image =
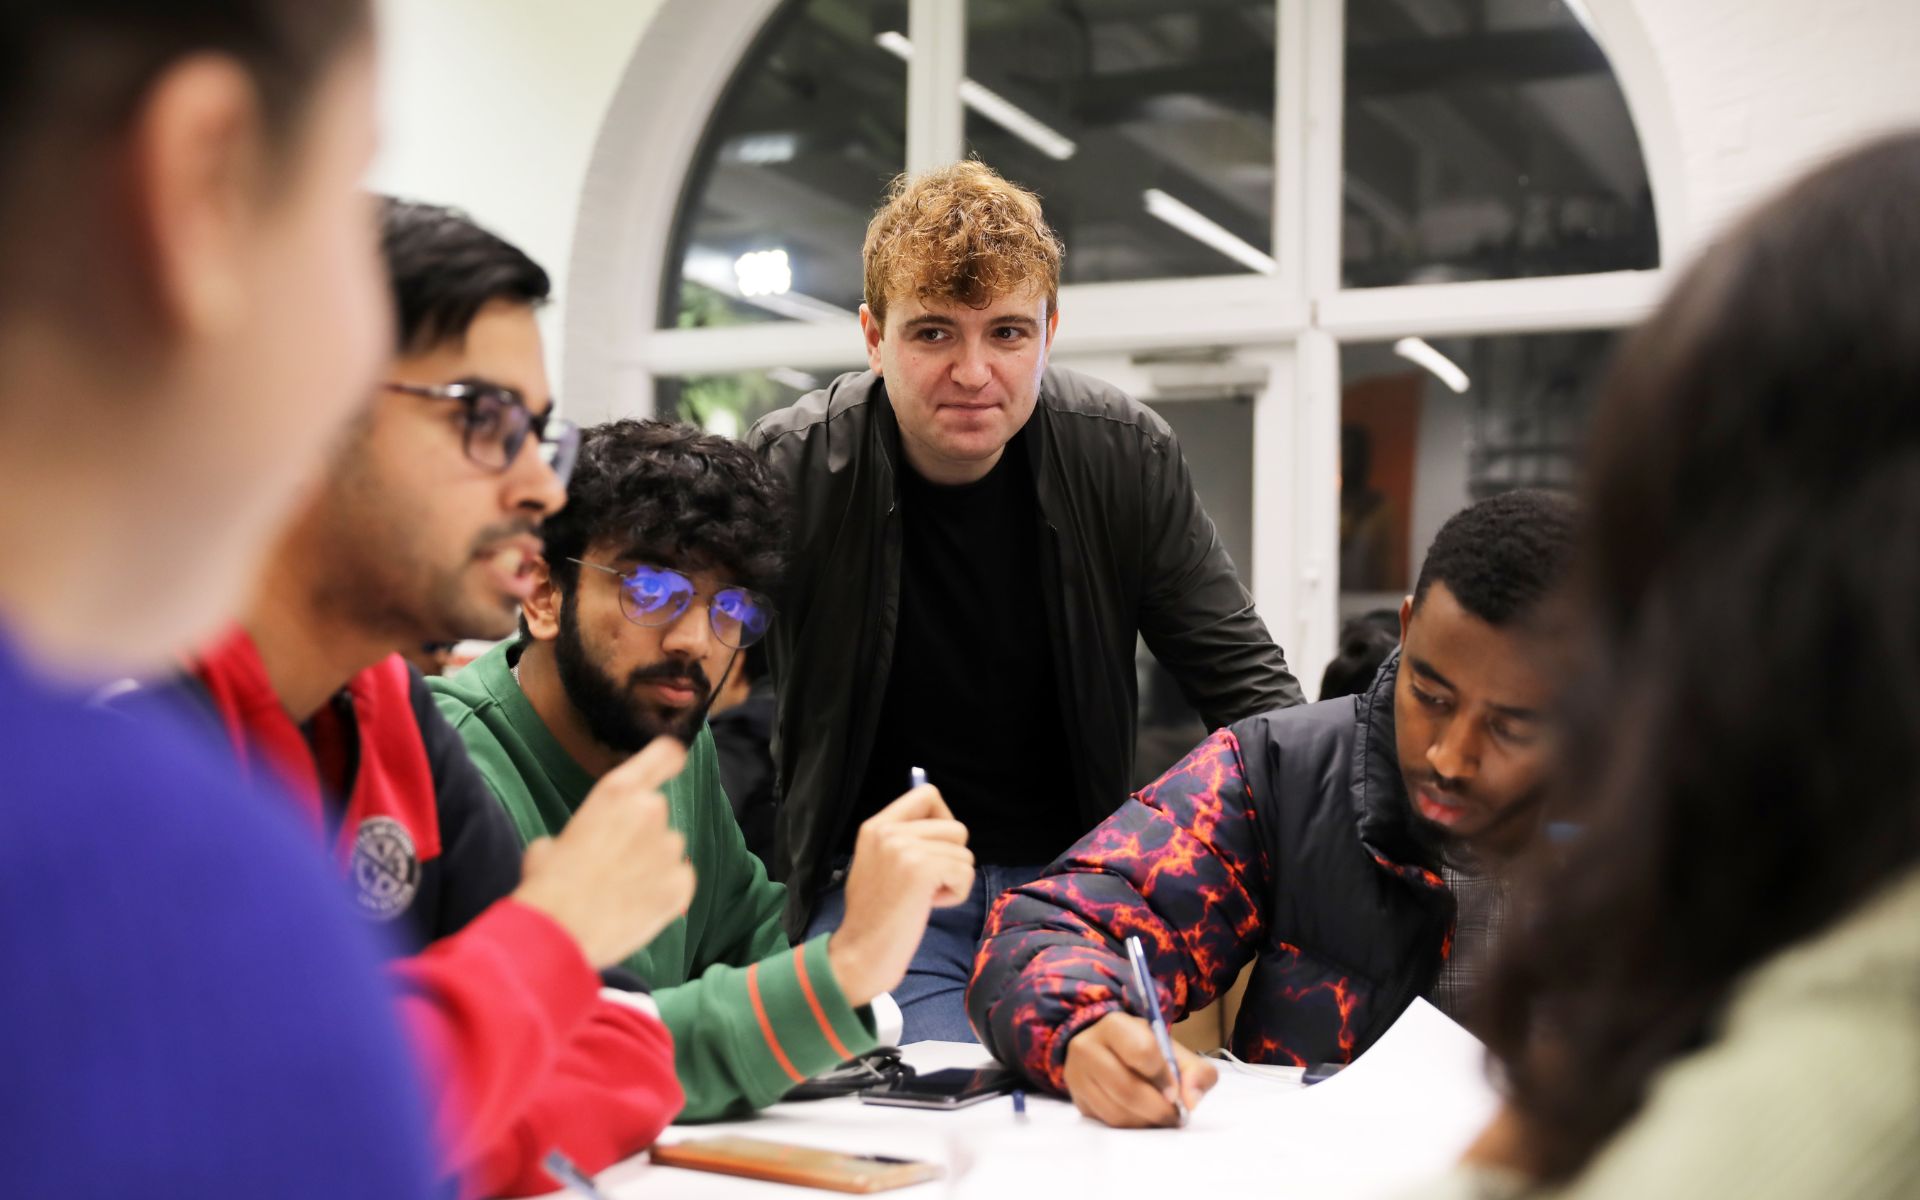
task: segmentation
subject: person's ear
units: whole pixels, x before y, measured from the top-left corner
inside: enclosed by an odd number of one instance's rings
[[[1415,605],[1414,597],[1410,594],[1405,596],[1399,610],[1400,641],[1403,645],[1406,640]]]
[[[1050,309],[1046,319],[1046,334],[1042,352],[1050,352],[1051,346],[1056,335],[1060,315],[1057,306]]]
[[[244,318],[248,293],[246,250],[263,196],[264,128],[256,91],[245,70],[229,57],[207,54],[187,58],[166,71],[148,91],[132,125],[125,175],[128,216],[158,325],[170,333],[214,337],[231,329]]]
[[[859,309],[859,317],[870,368],[877,374],[884,374],[880,352],[880,346],[884,333],[881,319],[873,313],[868,304],[862,303]]]
[[[564,598],[559,587],[554,581],[545,558],[535,558],[531,570],[534,586],[529,596],[523,601],[522,610],[530,634],[537,641],[550,642],[557,638],[560,626],[560,613]]]

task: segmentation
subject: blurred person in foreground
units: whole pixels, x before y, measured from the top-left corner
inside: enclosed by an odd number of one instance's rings
[[[1920,133],[1859,148],[1792,186],[1709,249],[1625,348],[1595,423],[1580,607],[1587,663],[1569,692],[1569,728],[1550,801],[1555,816],[1585,829],[1532,888],[1529,914],[1497,961],[1483,1023],[1507,1100],[1452,1189],[1466,1195],[1893,1198],[1920,1196],[1920,290]]]
[[[10,1196],[415,1198],[430,1186],[430,1136],[371,943],[299,826],[186,729],[148,727],[80,705],[79,694],[116,675],[153,669],[232,612],[271,535],[369,385],[386,346],[372,211],[358,184],[375,142],[371,16],[363,0],[26,0],[8,5],[0,32],[0,484],[0,749],[6,761],[7,836],[0,840],[0,947],[10,968],[0,995],[0,1056],[7,1094],[0,1146]]]

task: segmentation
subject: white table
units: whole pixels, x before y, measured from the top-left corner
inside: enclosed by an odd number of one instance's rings
[[[942,1197],[1014,1200],[1029,1196],[1072,1197],[1087,1195],[1187,1200],[1290,1193],[1325,1198],[1389,1196],[1445,1168],[1485,1122],[1493,1104],[1481,1081],[1478,1043],[1434,1012],[1430,1030],[1413,1030],[1369,1072],[1379,1047],[1329,1083],[1305,1090],[1292,1080],[1221,1064],[1221,1080],[1183,1130],[1114,1130],[1082,1117],[1067,1102],[1029,1093],[1026,1120],[1017,1120],[1008,1097],[949,1112],[864,1105],[853,1097],[776,1105],[746,1121],[672,1127],[662,1142],[727,1133],[862,1154],[878,1153],[940,1163],[946,1177],[892,1193],[908,1200]],[[638,1156],[604,1171],[597,1180],[611,1200],[738,1198],[742,1200],[819,1200],[834,1193],[661,1166]],[[907,1047],[904,1056],[919,1071],[987,1065],[989,1058],[977,1043],[922,1043]]]

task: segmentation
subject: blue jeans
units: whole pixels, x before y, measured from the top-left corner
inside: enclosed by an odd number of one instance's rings
[[[977,865],[973,887],[967,899],[954,907],[932,909],[927,929],[902,982],[890,991],[902,1010],[904,1025],[901,1042],[934,1041],[978,1041],[966,1017],[964,997],[988,911],[1001,892],[1037,878],[1045,866]],[[845,915],[844,888],[834,887],[822,894],[806,932],[808,940],[838,928]]]

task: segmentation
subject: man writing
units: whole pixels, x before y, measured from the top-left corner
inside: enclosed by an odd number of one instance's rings
[[[769,470],[739,444],[683,425],[628,420],[587,430],[565,508],[545,528],[546,555],[523,606],[525,634],[432,687],[524,838],[566,835],[596,780],[658,735],[684,738],[691,747],[686,767],[665,789],[702,885],[688,914],[625,964],[652,986],[675,1043],[676,1063],[691,1120],[737,1115],[772,1102],[801,1080],[877,1044],[875,1020],[862,1009],[901,979],[933,908],[963,899],[973,880],[965,833],[932,787],[915,788],[868,819],[858,836],[848,877],[848,917],[836,932],[791,948],[779,918],[787,897],[746,847],[722,788],[711,734],[702,720],[712,693],[734,658],[778,622],[767,594],[779,582],[784,498]]]
[[[981,868],[966,904],[936,914],[900,992],[908,1039],[970,1039],[961,998],[990,898],[1030,877],[1124,798],[1134,750],[1136,638],[1142,638],[1211,726],[1298,701],[1302,697],[1199,502],[1175,437],[1155,413],[1114,389],[1046,362],[1056,328],[1061,251],[1034,197],[972,161],[900,182],[867,231],[862,322],[870,371],[844,377],[755,425],[747,439],[794,491],[795,556],[769,654],[779,696],[773,751],[781,790],[780,876],[789,884],[789,929],[817,934],[839,924],[843,898],[837,884],[863,818],[879,810],[919,765],[968,827]]]
[[[1193,1107],[1217,1078],[1209,1061],[1177,1048],[1184,1097],[1176,1095],[1154,1036],[1126,1004],[1124,936],[1141,936],[1170,1021],[1212,1003],[1252,960],[1255,968],[1232,1035],[1232,1049],[1247,1062],[1346,1062],[1366,1050],[1419,995],[1455,1016],[1465,1007],[1503,917],[1502,867],[1533,841],[1549,752],[1544,721],[1559,676],[1558,640],[1547,605],[1571,555],[1572,506],[1547,492],[1513,492],[1481,502],[1453,516],[1436,535],[1413,593],[1401,604],[1402,648],[1363,694],[1246,719],[1216,733],[1087,836],[1035,882],[1008,893],[992,913],[969,994],[969,1011],[988,1048],[1040,1084],[1068,1094],[1084,1113],[1116,1126],[1173,1124],[1179,1101]]]

